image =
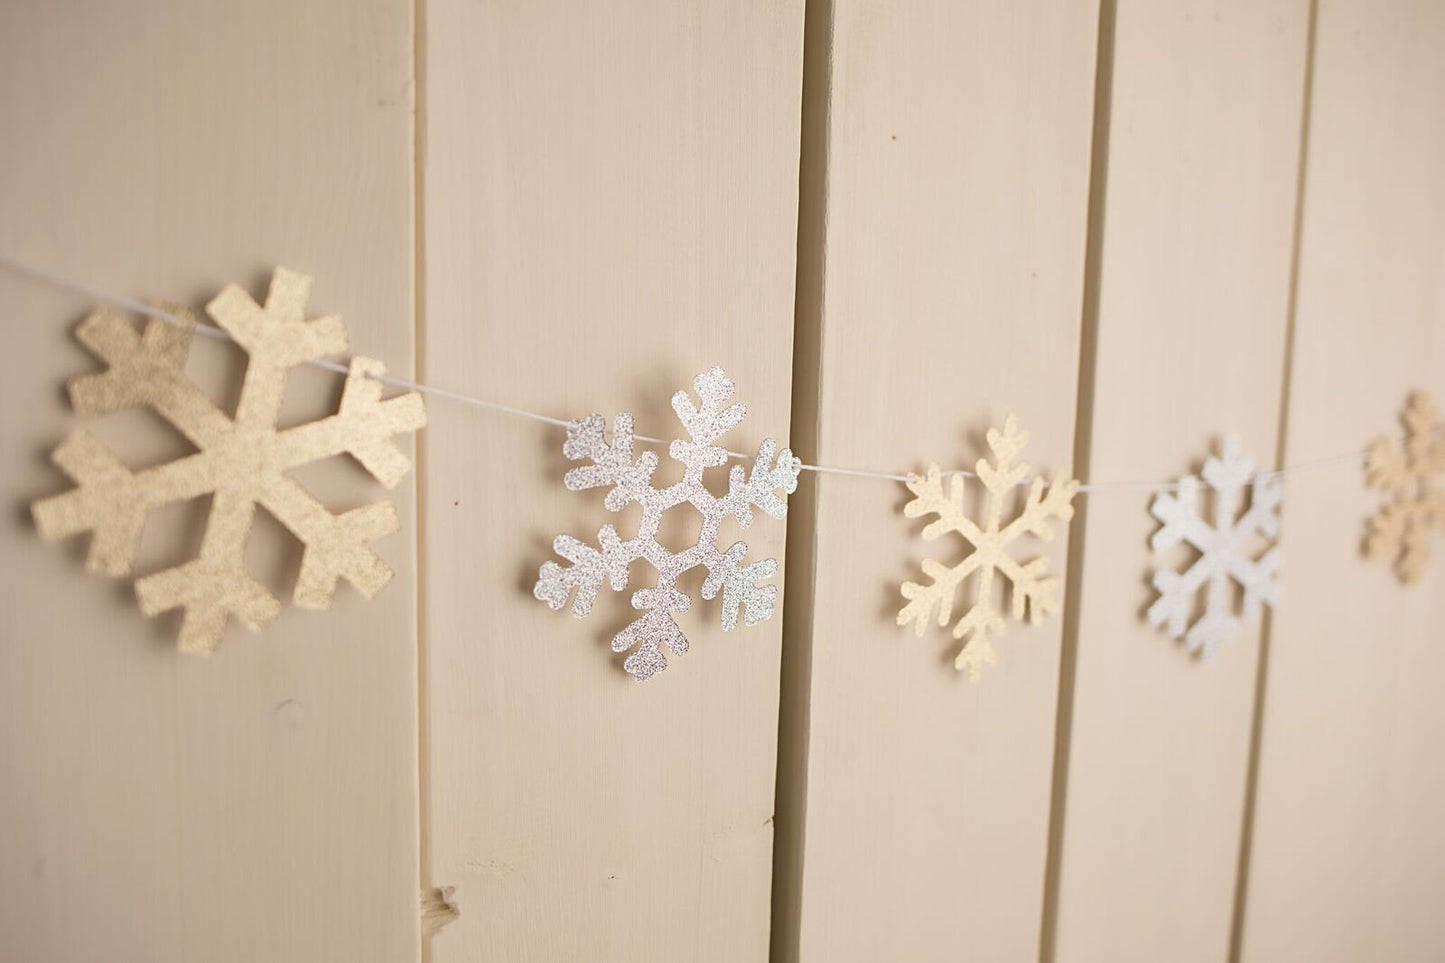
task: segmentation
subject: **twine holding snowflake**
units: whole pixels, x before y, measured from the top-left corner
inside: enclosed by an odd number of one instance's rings
[[[346,329],[336,316],[307,321],[303,315],[311,278],[281,268],[275,272],[264,307],[235,285],[225,288],[206,308],[218,325],[250,355],[234,418],[219,410],[183,372],[195,328],[193,318],[180,311],[171,323],[153,318],[139,334],[129,319],[104,308],[88,316],[77,331],[78,339],[109,366],[105,371],[72,379],[69,388],[72,406],[83,417],[145,406],[154,410],[196,446],[198,453],[134,473],[90,434],[78,430],[57,449],[52,458],[80,487],[35,503],[32,511],[41,534],[48,540],[91,531],[88,568],[110,575],[129,574],[143,523],[151,510],[172,503],[212,494],[205,534],[197,559],[137,580],[136,593],[147,616],[179,607],[184,611],[178,642],[182,651],[209,652],[217,647],[229,617],[256,631],[280,612],[280,601],[245,571],[243,553],[257,506],[264,508],[297,536],[305,547],[292,600],[303,608],[328,609],[339,577],[347,579],[369,598],[389,583],[393,571],[370,549],[371,542],[400,528],[392,502],[383,500],[336,516],[285,473],[292,468],[347,452],[388,488],[396,486],[411,464],[390,439],[422,427],[426,418],[417,393],[381,400],[381,363],[358,357],[351,361],[337,415],[278,431],[276,421],[289,368],[347,349]]]
[[[993,599],[995,578],[1000,575],[1010,583],[1012,619],[1037,624],[1058,608],[1059,580],[1047,574],[1048,558],[1040,556],[1022,564],[1007,551],[1024,534],[1050,541],[1054,535],[1052,520],[1070,520],[1077,482],[1061,475],[1046,487],[1042,476],[1032,477],[1021,512],[1006,525],[1001,522],[1006,503],[1016,496],[1018,486],[1031,477],[1030,465],[1016,459],[1028,441],[1028,434],[1020,429],[1015,416],[1009,415],[1002,430],[990,429],[985,437],[996,461],[980,458],[975,470],[987,493],[983,525],[970,520],[964,508],[964,477],[954,473],[946,493],[938,464],[930,464],[924,476],[915,476],[905,484],[916,497],[905,505],[904,512],[909,519],[933,513],[939,517],[924,528],[922,537],[931,541],[951,532],[960,535],[974,550],[952,568],[930,558],[921,564],[932,584],[904,583],[900,592],[908,602],[897,615],[898,625],[912,624],[920,638],[933,618],[943,627],[951,620],[956,590],[971,574],[978,573],[973,604],[953,627],[953,637],[965,641],[955,660],[955,668],[977,682],[984,667],[997,661],[992,639],[1004,633],[1005,622]]]
[[[744,420],[747,410],[741,403],[723,407],[735,389],[720,367],[699,374],[693,384],[702,405],[695,405],[685,390],[673,395],[672,406],[691,440],[673,440],[668,453],[685,467],[683,479],[661,490],[651,484],[660,459],[649,450],[634,458],[633,416],[623,413],[614,418],[611,444],[606,441],[604,420],[598,413],[570,424],[563,454],[570,460],[592,462],[569,470],[563,482],[571,492],[611,486],[603,504],[616,513],[635,500],[643,509],[636,536],[624,542],[611,524],[600,528],[597,549],[565,533],[554,540],[553,549],[571,564],[565,567],[552,560],[542,564],[533,594],[556,611],[573,595],[572,613],[579,619],[589,614],[604,579],[617,592],[627,589],[630,563],[641,558],[657,570],[656,584],[634,592],[631,605],[646,614],[622,629],[611,642],[614,652],[633,650],[623,664],[626,671],[642,682],[668,667],[662,647],[681,657],[690,644],[672,616],[689,610],[692,600],[675,586],[685,571],[701,566],[709,572],[700,593],[707,601],[722,593],[721,626],[727,632],[736,626],[740,607],[749,626],[773,616],[778,587],[756,583],[777,573],[777,560],[770,558],[743,565],[748,546],[739,540],[723,552],[716,547],[720,522],[731,515],[742,529],[751,526],[754,506],[778,520],[786,514],[785,494],[794,492],[802,462],[769,438],[762,443],[749,474],[739,464],[730,471],[728,494],[720,499],[709,492],[701,480],[706,469],[726,464],[728,452],[712,443]],[[697,543],[675,554],[656,539],[665,511],[690,503],[703,518]]]
[[[1427,392],[1417,391],[1410,395],[1402,420],[1406,429],[1403,448],[1394,438],[1382,437],[1369,448],[1366,467],[1368,487],[1388,495],[1389,501],[1369,520],[1365,546],[1366,557],[1374,561],[1393,562],[1398,577],[1407,585],[1421,580],[1430,559],[1430,536],[1433,529],[1445,530],[1445,424]]]

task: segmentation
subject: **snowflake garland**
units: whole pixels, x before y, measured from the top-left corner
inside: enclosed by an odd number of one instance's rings
[[[109,367],[102,372],[77,377],[68,384],[72,405],[80,416],[95,416],[137,407],[150,407],[197,447],[197,453],[134,473],[89,433],[77,430],[53,453],[53,460],[79,487],[35,503],[32,511],[41,535],[49,540],[91,531],[87,568],[110,575],[128,575],[147,513],[163,505],[211,494],[208,521],[197,559],[139,579],[135,588],[144,614],[184,609],[178,644],[182,651],[209,653],[218,646],[229,617],[257,631],[279,614],[280,601],[245,571],[243,553],[256,509],[261,506],[294,533],[305,547],[292,601],[302,608],[327,609],[340,577],[371,598],[389,582],[393,571],[369,548],[371,542],[400,528],[392,502],[383,500],[336,516],[285,473],[291,469],[346,452],[389,489],[411,468],[408,458],[391,443],[393,436],[419,429],[426,421],[422,398],[414,393],[381,400],[380,362],[353,357],[336,415],[280,431],[275,425],[289,368],[347,349],[346,331],[338,317],[303,318],[311,278],[278,267],[263,307],[236,285],[228,286],[206,306],[211,318],[247,352],[249,360],[234,417],[217,408],[183,372],[194,332],[194,319],[182,310],[177,325],[152,318],[139,333],[129,319],[105,308],[95,311],[80,324],[76,337]]]
[[[1445,532],[1445,434],[1445,422],[1427,392],[1411,392],[1402,419],[1405,429],[1404,447],[1393,437],[1381,437],[1369,449],[1366,464],[1367,487],[1384,493],[1389,499],[1368,522],[1364,553],[1370,560],[1394,564],[1397,575],[1407,585],[1422,579],[1430,558],[1430,535],[1433,528]]]
[[[1151,547],[1157,553],[1185,543],[1200,555],[1184,573],[1161,567],[1155,571],[1151,582],[1159,595],[1147,612],[1149,624],[1165,627],[1172,638],[1185,640],[1188,652],[1210,659],[1221,643],[1236,632],[1240,620],[1233,613],[1231,580],[1242,588],[1241,617],[1254,618],[1262,603],[1275,604],[1277,593],[1278,550],[1274,545],[1284,485],[1278,475],[1256,472],[1254,462],[1244,453],[1238,437],[1225,437],[1221,457],[1208,456],[1202,471],[1203,480],[1213,492],[1214,523],[1207,522],[1200,513],[1201,479],[1189,475],[1180,480],[1177,491],[1158,494],[1149,507],[1152,515],[1164,525],[1151,537]],[[1251,557],[1250,542],[1264,540],[1269,547],[1258,559]],[[1191,622],[1200,589],[1205,591],[1203,615]],[[1249,506],[1240,513],[1247,488],[1249,492]]]
[[[730,470],[728,495],[718,499],[701,480],[706,469],[726,464],[729,453],[711,443],[743,421],[747,410],[741,403],[723,407],[735,389],[720,367],[713,367],[693,380],[700,407],[682,390],[672,397],[672,407],[691,439],[671,441],[669,455],[684,465],[684,478],[665,488],[654,488],[651,481],[660,459],[650,450],[634,456],[633,418],[625,413],[615,416],[611,444],[604,438],[605,420],[598,413],[570,424],[563,451],[568,460],[592,462],[569,470],[563,481],[570,492],[611,486],[603,504],[614,513],[635,501],[643,508],[636,536],[624,542],[611,524],[598,531],[600,550],[564,533],[554,540],[553,549],[571,565],[547,561],[541,567],[533,595],[557,611],[573,596],[572,613],[579,619],[589,614],[604,579],[618,592],[627,589],[630,563],[641,558],[657,570],[656,584],[634,592],[631,606],[646,613],[614,636],[612,650],[619,653],[632,649],[623,667],[640,682],[667,668],[663,645],[678,657],[686,653],[690,644],[672,616],[689,610],[692,600],[675,586],[680,575],[700,565],[708,571],[700,596],[707,601],[722,593],[721,626],[727,632],[736,626],[740,607],[749,626],[773,616],[778,587],[756,583],[777,573],[777,560],[770,558],[743,565],[748,546],[740,540],[721,552],[717,546],[719,524],[731,515],[742,529],[751,526],[754,506],[777,520],[786,514],[786,500],[774,492],[793,493],[802,463],[786,447],[779,452],[772,438],[762,442],[750,474],[739,464]],[[703,518],[696,544],[674,554],[656,539],[665,511],[689,503]]]
[[[991,638],[1002,634],[1006,625],[992,598],[996,574],[1008,581],[1012,598],[1011,618],[1037,624],[1058,608],[1058,579],[1047,575],[1048,559],[1041,556],[1022,564],[1007,552],[1012,543],[1026,534],[1050,541],[1054,534],[1051,519],[1066,521],[1073,515],[1072,500],[1079,483],[1064,476],[1056,477],[1046,490],[1043,476],[1032,477],[1021,512],[1006,525],[1001,523],[1006,503],[1032,472],[1028,463],[1016,460],[1029,439],[1012,414],[1007,417],[1002,431],[990,429],[985,437],[996,463],[980,458],[975,470],[987,493],[983,526],[968,518],[964,506],[964,477],[953,474],[946,494],[938,464],[929,464],[925,476],[915,476],[905,484],[915,497],[903,509],[908,519],[930,514],[939,516],[923,529],[923,538],[930,541],[952,531],[962,537],[974,550],[952,568],[932,559],[923,560],[922,572],[933,580],[930,586],[907,582],[900,590],[907,603],[896,616],[898,625],[913,623],[917,637],[924,634],[936,608],[937,625],[946,626],[951,618],[956,590],[972,573],[978,573],[974,603],[952,628],[953,637],[965,641],[955,660],[955,667],[977,682],[984,666],[996,663],[996,654]]]

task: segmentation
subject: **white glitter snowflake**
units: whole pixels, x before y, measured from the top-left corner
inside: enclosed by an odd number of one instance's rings
[[[1199,512],[1200,479],[1192,475],[1181,478],[1177,492],[1158,494],[1149,510],[1164,525],[1152,536],[1151,546],[1157,553],[1183,543],[1200,552],[1200,557],[1183,573],[1164,568],[1155,571],[1152,582],[1160,596],[1148,610],[1148,622],[1157,627],[1163,625],[1173,638],[1185,638],[1188,651],[1210,659],[1221,642],[1235,633],[1240,621],[1234,614],[1232,580],[1242,588],[1241,617],[1250,619],[1258,613],[1261,603],[1275,604],[1277,593],[1278,550],[1271,543],[1278,530],[1278,513],[1284,490],[1279,476],[1256,472],[1253,460],[1243,453],[1240,439],[1230,436],[1223,441],[1222,457],[1208,457],[1201,475],[1213,493],[1215,523],[1207,523]],[[1203,615],[1190,625],[1200,588],[1205,590]],[[1269,549],[1257,559],[1251,556],[1251,542],[1268,541]],[[1240,512],[1246,489],[1250,489],[1248,508]]]
[[[754,506],[776,519],[786,515],[786,500],[774,492],[793,493],[802,463],[785,447],[780,453],[772,438],[762,441],[750,474],[739,464],[730,470],[728,495],[718,499],[702,484],[704,470],[726,464],[728,453],[711,443],[743,421],[747,411],[742,403],[721,407],[733,394],[734,384],[716,367],[697,376],[693,387],[703,404],[696,406],[685,390],[673,395],[672,406],[691,439],[671,441],[669,455],[684,465],[684,478],[665,488],[653,488],[651,481],[660,459],[651,450],[634,457],[633,416],[619,413],[614,420],[611,444],[604,438],[605,420],[598,413],[569,425],[564,453],[569,460],[593,463],[568,470],[563,483],[571,491],[611,486],[604,503],[614,513],[635,501],[643,508],[636,536],[624,542],[611,524],[599,530],[600,550],[564,534],[554,539],[554,550],[571,563],[567,568],[551,560],[542,565],[533,594],[555,610],[563,607],[575,590],[572,611],[578,619],[588,615],[605,578],[615,592],[627,589],[630,563],[642,558],[658,571],[656,584],[633,593],[632,606],[646,613],[620,631],[611,642],[615,653],[635,648],[623,665],[640,682],[667,668],[663,645],[679,656],[688,651],[688,642],[672,616],[690,610],[691,599],[675,587],[680,575],[699,565],[709,572],[700,593],[708,601],[722,591],[721,627],[726,631],[735,628],[740,606],[748,626],[770,618],[774,611],[778,587],[756,583],[777,573],[777,560],[770,558],[742,565],[748,547],[740,540],[721,552],[716,545],[720,522],[731,515],[742,529],[752,524]],[[656,539],[665,511],[690,503],[703,518],[696,544],[674,554]]]

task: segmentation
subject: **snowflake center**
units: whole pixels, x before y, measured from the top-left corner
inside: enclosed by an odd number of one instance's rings
[[[224,441],[213,448],[215,459],[231,468],[233,478],[240,482],[235,487],[257,486],[279,474],[282,467],[277,464],[277,433],[271,426],[237,426]]]
[[[1249,532],[1237,524],[1227,524],[1215,529],[1211,529],[1203,539],[1199,548],[1206,556],[1227,557],[1243,552]]]

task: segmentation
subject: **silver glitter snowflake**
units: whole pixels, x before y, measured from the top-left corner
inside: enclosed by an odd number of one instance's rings
[[[636,536],[624,542],[611,524],[598,531],[600,550],[564,533],[554,540],[553,549],[572,564],[565,567],[551,560],[542,565],[533,594],[556,611],[575,593],[571,610],[578,619],[588,615],[605,578],[615,592],[627,589],[630,563],[641,558],[658,570],[656,585],[635,591],[631,604],[646,614],[621,630],[611,642],[615,653],[633,649],[623,667],[640,682],[667,668],[663,645],[679,656],[687,652],[689,643],[672,616],[690,610],[691,599],[675,587],[680,575],[699,565],[709,572],[700,593],[707,601],[722,593],[721,626],[725,632],[736,627],[740,607],[748,626],[770,618],[775,609],[777,586],[756,584],[777,572],[777,560],[770,558],[743,565],[748,546],[740,540],[721,552],[716,545],[721,520],[732,515],[742,529],[752,524],[754,506],[776,519],[786,514],[785,494],[795,491],[801,463],[786,447],[779,452],[773,439],[763,440],[749,474],[740,464],[730,470],[728,495],[719,498],[710,493],[701,480],[706,469],[726,464],[729,453],[711,443],[743,421],[747,410],[741,403],[722,407],[733,394],[734,384],[715,366],[693,380],[701,405],[696,407],[686,391],[678,391],[671,404],[691,440],[672,440],[668,454],[684,465],[684,478],[665,488],[653,488],[652,477],[660,462],[656,453],[646,450],[634,458],[633,418],[626,412],[615,417],[610,445],[604,436],[605,422],[598,413],[570,424],[563,451],[568,460],[592,462],[569,470],[563,482],[571,492],[611,486],[604,503],[614,513],[636,501],[643,510]],[[703,518],[697,543],[675,554],[658,542],[657,535],[664,511],[690,503]]]
[[[1154,573],[1153,585],[1160,595],[1148,611],[1148,621],[1155,626],[1165,625],[1172,638],[1184,638],[1189,651],[1210,659],[1221,642],[1235,632],[1240,622],[1232,613],[1234,597],[1231,579],[1242,588],[1241,617],[1250,618],[1258,613],[1261,603],[1275,604],[1277,592],[1278,551],[1272,544],[1260,558],[1251,557],[1251,542],[1275,538],[1284,485],[1278,476],[1255,472],[1254,462],[1243,453],[1240,441],[1232,436],[1224,439],[1222,457],[1208,457],[1202,471],[1203,479],[1213,491],[1214,524],[1207,523],[1199,512],[1200,480],[1190,475],[1181,479],[1176,493],[1160,493],[1149,507],[1152,515],[1164,524],[1152,537],[1151,545],[1157,553],[1184,542],[1201,554],[1183,573],[1161,568]],[[1200,588],[1206,591],[1202,616],[1190,624]],[[1248,509],[1240,511],[1246,488],[1250,489]]]

